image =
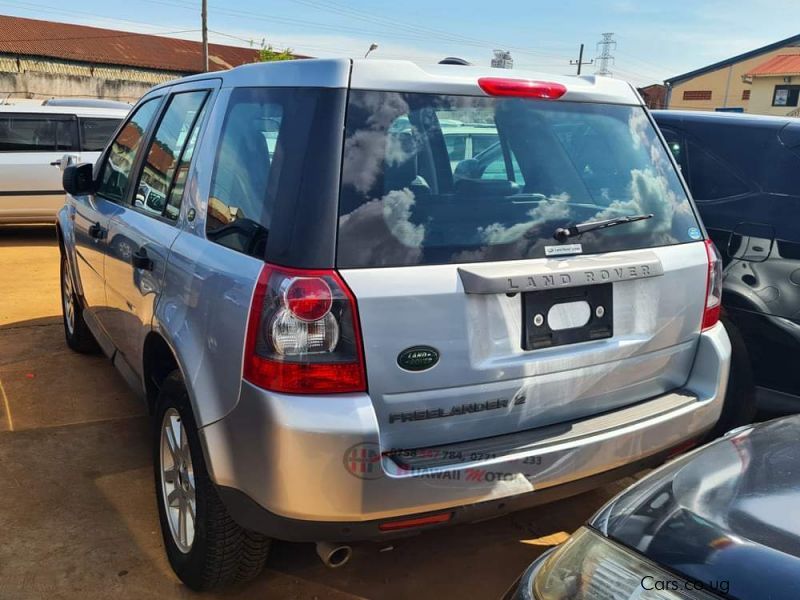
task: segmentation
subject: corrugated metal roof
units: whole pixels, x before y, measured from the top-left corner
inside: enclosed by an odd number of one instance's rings
[[[746,75],[750,77],[779,76],[800,75],[800,54],[792,55],[778,55],[758,65],[747,73]]]
[[[202,51],[201,42],[100,28],[0,15],[0,53],[55,58],[101,64],[139,67],[157,70],[185,73],[197,73],[202,71]],[[209,68],[214,72],[256,61],[259,50],[209,43]]]
[[[665,80],[665,84],[670,85],[674,85],[683,81],[745,60],[788,46],[797,46],[800,42],[800,35],[796,35],[770,44],[709,65]]]

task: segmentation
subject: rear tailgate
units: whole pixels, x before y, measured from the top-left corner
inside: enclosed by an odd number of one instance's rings
[[[364,341],[369,390],[381,427],[381,444],[384,450],[430,446],[480,438],[569,421],[623,407],[683,386],[692,367],[703,309],[708,264],[703,242],[604,255],[498,263],[342,270],[342,276],[357,297]],[[528,351],[522,349],[523,325],[522,293],[467,293],[460,270],[475,273],[491,272],[496,278],[516,277],[526,270],[532,275],[568,273],[587,279],[586,273],[598,274],[598,283],[606,272],[609,278],[626,277],[613,283],[613,337]],[[423,345],[439,351],[439,362],[425,371],[411,371],[401,368],[397,358],[405,349]],[[636,265],[652,265],[655,259],[663,275],[629,277]]]
[[[442,445],[563,423],[619,409],[683,386],[690,373],[700,332],[708,277],[708,256],[694,211],[671,157],[644,109],[626,84],[603,79],[520,80],[518,72],[506,79],[465,68],[421,72],[409,67],[399,75],[370,65],[355,65],[348,99],[340,197],[336,265],[357,300],[363,336],[369,392],[379,419],[383,451]],[[445,133],[458,125],[496,133],[496,142],[469,159],[449,154]],[[429,363],[414,371],[403,358],[421,352]]]

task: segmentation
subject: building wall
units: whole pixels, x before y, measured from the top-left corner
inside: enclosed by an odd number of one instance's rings
[[[750,104],[750,112],[757,114],[784,116],[800,116],[800,107],[796,106],[772,106],[775,88],[778,85],[800,85],[800,77],[791,77],[789,82],[785,82],[783,76],[775,77],[759,77],[753,79]]]
[[[88,97],[134,102],[154,85],[177,78],[184,74],[142,69],[101,65],[52,59],[0,55],[0,100],[15,98]]]
[[[745,112],[754,112],[750,106],[752,100],[743,99],[743,92],[749,91],[753,94],[752,85],[742,82],[742,76],[755,67],[777,55],[786,54],[800,54],[800,45],[788,46],[747,59],[672,85],[668,106],[670,109],[713,110],[720,108],[743,108]],[[711,98],[707,100],[691,99],[684,100],[685,91],[692,92],[711,92]]]

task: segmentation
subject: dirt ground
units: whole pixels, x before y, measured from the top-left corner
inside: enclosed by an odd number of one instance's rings
[[[60,314],[57,245],[52,228],[0,228],[0,533],[0,600],[74,598],[129,598],[138,600],[200,597],[184,588],[172,573],[164,555],[158,526],[149,447],[149,424],[142,407],[106,359],[75,354],[65,346]],[[530,561],[573,531],[623,484],[619,483],[566,501],[490,521],[431,532],[388,544],[356,544],[352,561],[335,571],[322,566],[311,544],[276,543],[267,569],[254,584],[205,598],[310,599],[499,598]]]

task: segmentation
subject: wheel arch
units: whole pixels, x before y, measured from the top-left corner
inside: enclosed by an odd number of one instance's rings
[[[178,357],[177,353],[172,346],[158,330],[151,330],[146,336],[143,347],[142,364],[142,374],[148,410],[151,415],[155,414],[157,399],[162,386],[167,377],[175,370],[179,370],[190,397],[191,404],[194,406],[192,395],[185,372]]]

